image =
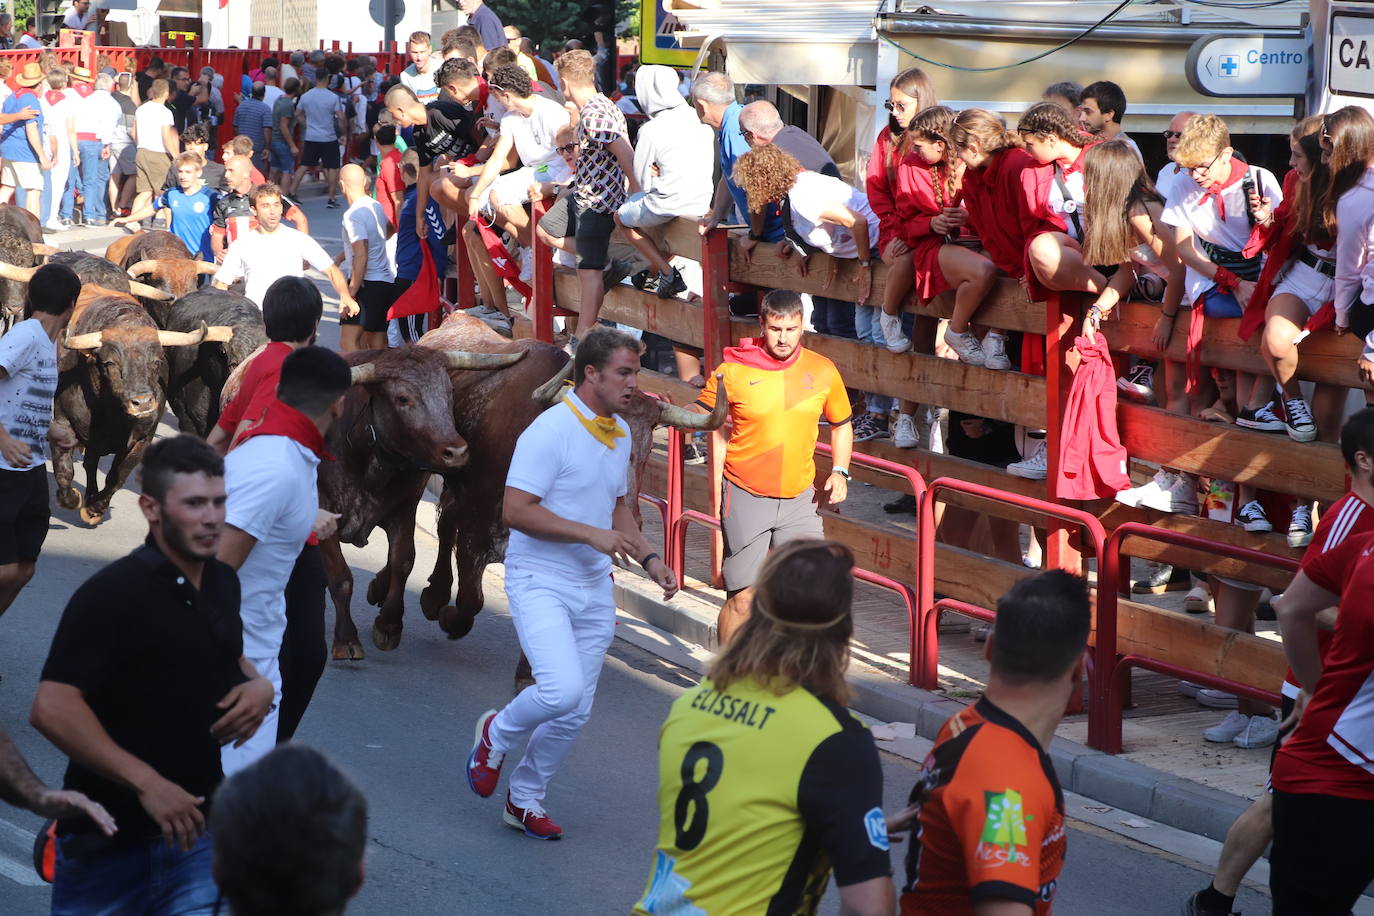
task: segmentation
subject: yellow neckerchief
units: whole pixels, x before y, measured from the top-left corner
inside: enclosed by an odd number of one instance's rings
[[[593,416],[589,418],[584,416],[572,402],[573,391],[571,383],[566,383],[567,390],[563,397],[563,401],[592,436],[609,449],[614,450],[616,446],[615,440],[626,435],[620,427],[614,416],[610,417]]]

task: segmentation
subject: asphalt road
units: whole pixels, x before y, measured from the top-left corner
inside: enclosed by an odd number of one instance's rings
[[[501,825],[499,795],[481,800],[469,792],[461,771],[477,715],[509,698],[518,648],[495,568],[490,572],[487,609],[466,639],[452,643],[418,613],[418,593],[434,560],[435,542],[421,533],[408,602],[408,626],[398,651],[381,654],[364,638],[369,656],[360,662],[331,662],[297,737],[325,751],[357,780],[370,801],[366,882],[350,913],[383,914],[599,914],[628,912],[648,876],[656,829],[656,735],[669,704],[696,677],[617,639],[601,680],[597,708],[545,803],[567,832],[561,843],[539,843]],[[75,587],[97,569],[137,546],[146,531],[131,483],[114,499],[111,518],[94,531],[70,513],[58,509],[34,580],[0,622],[0,721],[45,780],[59,783],[65,759],[27,725],[27,715],[44,656],[64,604]],[[1056,912],[1060,914],[1172,914],[1187,895],[1207,882],[1200,867],[1093,827],[1073,823]],[[37,817],[0,806],[0,915],[25,916],[47,912],[48,889],[37,884],[27,861]],[[899,809],[915,777],[911,763],[884,754],[888,806]],[[309,189],[306,204],[315,236],[336,251],[341,211],[327,211]],[[359,596],[385,556],[381,534],[364,550],[345,549],[359,579]],[[1265,896],[1247,889],[1236,907],[1251,915],[1269,910]],[[362,633],[370,630],[371,608],[354,607]],[[337,342],[337,327],[327,322],[321,342]],[[894,870],[900,876],[903,846],[895,846]],[[838,912],[833,891],[822,911]]]

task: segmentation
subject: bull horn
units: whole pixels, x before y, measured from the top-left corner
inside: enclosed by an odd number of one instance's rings
[[[34,267],[22,267],[12,264],[6,262],[0,261],[0,278],[26,283],[30,281],[38,268]]]
[[[62,250],[56,247],[42,243],[32,243],[33,253],[36,257],[41,256],[49,257],[57,254]]]
[[[232,340],[234,333],[234,328],[231,326],[209,326],[205,342],[212,342],[225,343]]]
[[[351,379],[353,384],[367,384],[377,381],[378,376],[375,364],[371,361],[351,367]]]
[[[126,271],[128,276],[135,279],[141,276],[154,273],[159,268],[159,262],[155,259],[142,260],[128,267]]]
[[[206,340],[208,328],[203,320],[197,331],[189,332],[179,332],[163,330],[158,330],[158,340],[160,345],[164,347],[189,346],[197,346]]]
[[[62,341],[63,346],[70,350],[91,350],[98,349],[102,342],[102,331],[97,331],[78,335],[67,334]]]
[[[570,357],[566,364],[555,376],[535,390],[532,395],[532,399],[538,404],[544,407],[552,406],[560,397],[564,383],[573,379],[575,360]]]
[[[728,401],[725,395],[722,375],[718,373],[716,377],[716,401],[713,410],[707,415],[664,401],[660,401],[658,423],[686,430],[715,430],[723,425],[728,409]]]
[[[446,350],[445,355],[450,369],[463,370],[501,369],[514,364],[522,359],[528,351],[523,349],[512,353],[479,353],[457,350]]]
[[[215,275],[219,270],[219,266],[213,263],[198,260],[195,262],[198,275]]]
[[[131,294],[139,297],[157,301],[167,301],[174,298],[171,294],[152,286],[136,281],[131,280],[129,284]]]

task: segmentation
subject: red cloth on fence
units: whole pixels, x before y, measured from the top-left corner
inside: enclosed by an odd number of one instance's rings
[[[388,320],[433,312],[438,308],[439,292],[439,283],[433,258],[427,243],[423,240],[419,246],[422,254],[422,265],[419,273],[410,286],[395,301],[387,313]]]
[[[1068,396],[1061,429],[1062,446],[1054,493],[1060,499],[1088,500],[1109,497],[1131,485],[1126,469],[1128,454],[1120,439],[1116,418],[1117,395],[1116,376],[1105,337],[1096,333],[1092,339],[1080,336],[1075,340],[1075,349],[1081,357]]]
[[[533,294],[530,286],[521,280],[518,261],[511,257],[507,248],[493,229],[478,218],[476,224],[492,264],[498,275],[513,287],[527,302]]]

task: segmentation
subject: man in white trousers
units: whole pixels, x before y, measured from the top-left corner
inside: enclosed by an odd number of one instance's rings
[[[664,591],[665,601],[679,590],[676,576],[650,547],[635,522],[626,492],[631,446],[629,426],[616,412],[625,409],[636,392],[641,344],[626,333],[604,326],[593,329],[579,344],[574,363],[575,386],[520,434],[508,474],[503,512],[510,534],[505,561],[507,595],[520,642],[536,679],[499,712],[491,709],[477,722],[476,743],[467,763],[468,784],[481,798],[495,791],[505,756],[529,735],[525,753],[511,774],[503,821],[535,839],[558,840],[563,832],[541,806],[548,785],[589,716],[604,655],[614,635],[615,615],[611,559],[638,563]]]
[[[239,445],[225,457],[225,479],[228,492],[226,526],[217,557],[238,571],[242,595],[240,609],[243,626],[243,653],[274,686],[274,704],[258,731],[241,746],[224,745],[220,755],[225,776],[246,768],[275,747],[282,680],[278,661],[286,625],[286,590],[295,563],[318,518],[317,466],[326,455],[323,438],[341,411],[343,397],[351,385],[351,370],[341,356],[325,348],[311,345],[292,352],[282,364],[276,399],[263,412],[261,419],[242,434]]]

